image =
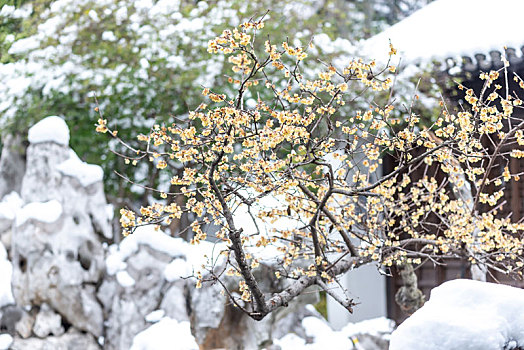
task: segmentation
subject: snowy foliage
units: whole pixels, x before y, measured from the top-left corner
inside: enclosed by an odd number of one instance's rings
[[[111,153],[104,138],[93,134],[93,124],[98,118],[95,106],[112,118],[112,126],[118,128],[120,135],[133,144],[132,135],[147,131],[156,123],[165,121],[174,116],[183,122],[188,111],[198,106],[201,87],[219,86],[227,93],[225,66],[229,65],[223,58],[206,52],[207,42],[228,25],[236,25],[253,16],[261,16],[269,8],[272,12],[265,18],[285,16],[286,20],[275,20],[273,30],[282,41],[287,35],[301,37],[306,41],[325,29],[318,13],[320,3],[315,0],[285,1],[276,3],[268,0],[249,4],[239,0],[221,0],[216,2],[168,1],[135,0],[126,2],[111,0],[56,0],[46,7],[38,0],[33,0],[18,9],[5,5],[0,13],[0,23],[20,22],[21,32],[0,39],[4,52],[0,65],[0,123],[2,131],[21,132],[44,115],[54,114],[67,117],[74,126],[72,131],[75,135],[72,146],[83,160],[103,165],[108,181],[106,185],[110,192],[121,195],[121,179],[113,170],[123,174],[143,185],[148,184],[150,168],[143,167],[138,171],[145,176],[134,176],[136,169],[127,167]],[[350,48],[349,41],[339,39],[331,45],[332,40],[325,34],[321,39],[329,44],[324,46],[332,55]],[[113,143],[112,147],[119,151],[123,150]],[[138,195],[144,191],[135,186]],[[301,8],[300,13],[293,10],[297,6]]]

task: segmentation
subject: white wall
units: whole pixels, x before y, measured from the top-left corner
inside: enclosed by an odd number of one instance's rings
[[[378,273],[376,265],[369,264],[349,272],[340,279],[342,284],[347,290],[348,296],[354,300],[358,305],[354,307],[354,312],[351,314],[328,295],[327,303],[328,320],[334,329],[340,329],[349,322],[356,322],[364,320],[383,316],[387,317],[386,281],[386,277]]]

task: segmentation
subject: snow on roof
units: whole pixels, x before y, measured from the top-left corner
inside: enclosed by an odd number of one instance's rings
[[[52,223],[56,221],[61,216],[62,212],[62,205],[56,200],[52,200],[47,202],[33,202],[26,205],[17,211],[16,216],[16,226],[20,226],[30,219],[33,219],[42,222],[48,223]]]
[[[28,139],[30,143],[34,144],[44,142],[54,142],[63,145],[68,146],[69,142],[69,129],[67,125],[63,119],[57,116],[50,116],[43,119],[30,128],[28,134]]]
[[[524,290],[505,285],[460,279],[447,282],[432,290],[430,299],[426,304],[400,325],[391,337],[390,350],[406,350],[413,349],[438,350],[442,349],[455,350],[473,349],[492,350],[506,349],[511,342],[516,346],[524,347]]]
[[[414,62],[431,59],[444,59],[450,57],[470,56],[477,53],[482,53],[486,54],[490,51],[501,51],[504,46],[511,47],[518,49],[524,45],[524,33],[522,29],[522,15],[524,11],[524,0],[436,0],[405,19],[373,37],[363,43],[363,54],[381,61],[387,58],[389,50],[389,40],[398,51],[403,62]]]
[[[77,155],[73,150],[70,150],[70,157],[65,161],[59,164],[57,167],[58,170],[65,175],[74,177],[78,179],[82,186],[86,187],[92,184],[103,180],[103,170],[100,166],[83,162]]]

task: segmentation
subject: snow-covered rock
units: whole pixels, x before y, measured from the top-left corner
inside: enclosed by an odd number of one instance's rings
[[[50,335],[60,336],[64,333],[64,329],[62,326],[62,320],[61,316],[52,310],[46,303],[41,305],[40,310],[36,317],[33,329],[34,334],[40,338],[44,338]]]
[[[34,337],[25,339],[15,338],[14,341],[9,349],[24,350],[66,350],[71,349],[94,350],[100,350],[100,348],[91,334],[84,334],[72,327],[67,332],[60,336],[50,336],[44,339]]]
[[[70,176],[75,178],[85,187],[103,180],[103,170],[100,166],[83,162],[77,155],[73,150],[70,150],[70,155],[68,159],[57,166],[58,170],[65,175]]]
[[[461,279],[447,282],[433,289],[429,300],[426,304],[400,325],[392,334],[390,350],[413,350],[417,349],[434,350],[444,349],[449,350],[500,350],[524,346],[524,290],[505,285]]]
[[[96,337],[101,336],[103,331],[103,314],[102,307],[96,297],[96,287],[104,272],[104,253],[101,240],[112,236],[110,221],[106,211],[107,204],[103,190],[102,178],[98,176],[97,181],[88,183],[64,170],[67,163],[74,153],[68,146],[69,138],[69,130],[63,119],[56,117],[47,117],[31,128],[29,132],[30,145],[27,149],[27,163],[20,194],[25,205],[16,211],[15,225],[12,232],[11,247],[14,268],[12,282],[13,292],[17,305],[49,306],[50,314],[38,316],[32,331],[37,335],[42,336],[49,334],[60,335],[60,324],[56,325],[57,318],[49,316],[54,313],[78,330],[87,332]],[[54,322],[53,328],[43,325],[42,319]]]
[[[162,251],[154,249],[148,244],[140,243],[140,234],[135,237],[129,236],[123,240],[118,248],[115,246],[110,249],[111,253],[107,258],[107,274],[98,291],[97,295],[102,304],[107,315],[107,321],[106,338],[104,346],[107,349],[129,349],[132,343],[133,337],[147,327],[147,315],[156,310],[162,310],[168,315],[179,321],[189,321],[185,296],[186,280],[170,284],[164,277],[164,270],[173,257],[165,251],[175,253],[180,257],[181,252],[174,248],[176,240],[159,231],[159,234],[164,235],[166,245]],[[153,233],[152,242],[156,241]],[[174,293],[168,291],[174,288]]]
[[[27,204],[17,211],[16,220],[16,226],[21,226],[29,220],[33,220],[44,223],[53,223],[57,221],[61,216],[63,212],[61,203],[56,200],[51,200],[47,202],[35,202]]]

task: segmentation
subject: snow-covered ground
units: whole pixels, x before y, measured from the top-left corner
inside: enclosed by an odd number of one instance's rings
[[[325,349],[336,350],[359,349],[353,345],[358,341],[358,334],[364,334],[379,335],[390,334],[393,329],[394,325],[393,321],[382,317],[356,323],[350,323],[339,331],[334,331],[325,320],[320,319],[316,317],[307,317],[302,320],[302,325],[305,329],[307,335],[313,339],[312,343],[308,343],[303,339],[294,334],[289,334],[280,339],[276,340],[275,344],[280,346],[282,350],[308,349],[313,350],[323,350]]]
[[[354,349],[352,337],[357,343],[359,334],[363,334],[382,335],[391,333],[393,326],[393,321],[383,318],[374,319],[357,323],[350,323],[340,331],[334,331],[325,320],[315,317],[307,317],[302,320],[302,324],[310,341],[306,344],[306,340],[293,333],[291,333],[279,339],[274,340],[274,344],[280,346],[282,350],[296,350],[300,349],[319,350],[323,350],[327,349],[334,350],[340,349],[341,350]],[[155,350],[172,349],[173,344],[177,344],[177,349],[182,350],[193,350],[198,348],[194,338],[191,333],[189,322],[178,322],[167,317],[159,319],[151,326],[135,336],[131,350]],[[314,308],[311,305],[307,307]]]

